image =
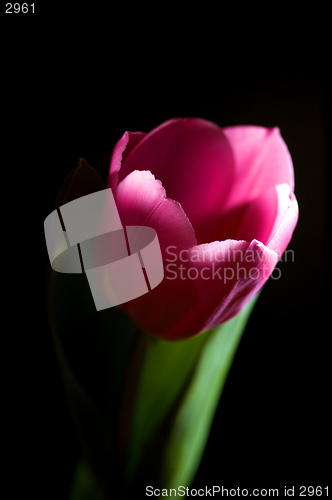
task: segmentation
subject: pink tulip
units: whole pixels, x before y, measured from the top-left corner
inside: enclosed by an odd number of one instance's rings
[[[256,126],[238,126],[221,129],[216,124],[197,118],[177,119],[167,121],[149,133],[126,132],[116,145],[112,154],[108,187],[112,188],[123,225],[144,225],[154,228],[158,234],[164,262],[165,276],[160,285],[148,293],[122,306],[142,330],[164,339],[173,340],[189,337],[217,326],[235,316],[257,293],[271,274],[289,242],[298,219],[298,207],[294,192],[294,175],[291,157],[278,129],[268,129]]]

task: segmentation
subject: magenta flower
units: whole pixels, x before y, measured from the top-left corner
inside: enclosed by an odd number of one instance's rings
[[[141,329],[155,336],[171,340],[189,337],[216,326],[236,315],[261,288],[272,272],[290,240],[298,218],[298,207],[294,192],[294,175],[291,157],[278,129],[270,129],[254,126],[239,126],[222,129],[213,123],[200,119],[171,119],[148,133],[126,132],[116,145],[112,154],[108,186],[112,189],[123,225],[144,225],[154,228],[158,235],[164,260],[165,276],[161,284],[147,294],[127,303],[123,307]]]

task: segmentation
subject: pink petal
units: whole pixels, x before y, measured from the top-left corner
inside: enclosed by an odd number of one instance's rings
[[[269,249],[260,242],[254,240],[249,244],[244,241],[227,240],[204,245],[200,245],[191,249],[191,255],[200,255],[201,259],[198,263],[190,262],[191,268],[196,267],[197,271],[190,271],[193,278],[197,275],[197,279],[187,280],[187,286],[195,288],[197,293],[195,306],[185,314],[172,330],[164,335],[168,340],[184,338],[215,327],[239,313],[242,309],[256,294],[264,284],[272,272],[278,260],[277,254]],[[208,260],[210,254],[212,262]]]
[[[255,296],[268,279],[276,265],[278,260],[277,254],[259,241],[253,240],[248,246],[243,257],[237,258],[235,266],[236,270],[233,282],[228,295],[218,304],[214,313],[204,324],[203,329],[216,327],[221,323],[230,319],[240,312],[245,305]]]
[[[233,152],[235,174],[232,189],[221,210],[216,210],[210,218],[212,222],[202,221],[201,228],[193,224],[199,241],[203,241],[232,238],[249,241],[256,239],[266,244],[275,230],[280,224],[290,203],[289,194],[294,185],[293,167],[290,155],[278,129],[267,129],[260,127],[241,126],[222,129],[229,141]]]
[[[234,174],[232,153],[227,140],[219,127],[211,122],[194,118],[174,119],[166,122],[148,134],[140,141],[123,162],[119,177],[120,181],[133,170],[149,170],[161,181],[169,197],[179,202],[196,230],[206,226],[206,221],[211,220],[216,210],[220,213],[223,203],[227,198],[232,187]],[[196,234],[198,241],[202,239]]]
[[[284,218],[288,208],[291,204],[290,195],[290,188],[288,184],[283,184],[276,186],[272,186],[251,202],[249,202],[245,210],[238,228],[235,233],[235,238],[250,241],[256,239],[265,244],[269,241],[271,237],[276,231]]]
[[[121,139],[118,141],[113,150],[110,163],[110,169],[107,187],[112,189],[113,194],[116,199],[116,189],[118,182],[118,177],[122,162],[136,145],[139,142],[145,137],[146,133],[140,132],[125,132]]]
[[[165,278],[159,286],[148,294],[128,303],[127,310],[139,327],[150,334],[170,340],[176,340],[189,337],[216,326],[236,315],[259,290],[271,273],[277,261],[277,254],[255,240],[250,244],[244,241],[227,240],[193,247],[189,250],[184,250],[175,257],[172,250],[168,252],[168,258],[164,260],[165,270]]]
[[[290,204],[286,211],[284,217],[280,223],[279,227],[273,229],[272,236],[267,244],[267,247],[277,253],[279,259],[280,259],[288,244],[292,236],[294,230],[297,223],[299,212],[298,204],[294,193],[290,193]],[[278,219],[276,222],[279,223]]]
[[[270,187],[285,183],[289,185],[292,191],[294,190],[294,176],[292,162],[288,149],[281,136],[278,128],[268,129],[256,126],[238,126],[222,129],[227,138],[232,149],[234,161],[235,177],[235,182],[225,208],[239,205],[246,201],[252,200],[263,194]]]
[[[151,172],[143,171],[136,171],[131,173],[118,184],[117,191],[117,206],[120,216],[123,225],[146,225],[156,230],[164,260],[168,254],[167,249],[169,248],[176,252],[189,248],[197,243],[194,232],[189,220],[178,203],[167,198],[165,191],[160,181],[155,179]],[[144,331],[158,335],[158,331],[168,330],[183,315],[183,309],[190,309],[194,302],[193,297],[187,291],[183,283],[174,283],[174,281],[163,280],[161,284],[144,296],[126,303],[122,307]]]
[[[117,206],[122,224],[136,226],[145,225],[156,230],[163,253],[168,245],[173,245],[179,249],[191,247],[197,243],[193,229],[189,220],[179,204],[173,200],[167,199],[165,190],[160,181],[156,179],[149,171],[134,171],[119,183],[117,189]]]

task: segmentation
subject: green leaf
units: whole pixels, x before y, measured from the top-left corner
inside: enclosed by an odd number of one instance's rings
[[[90,468],[85,460],[80,460],[77,465],[74,476],[71,492],[68,500],[105,500],[98,491],[98,487]]]
[[[217,407],[232,361],[258,295],[236,317],[213,330],[209,336],[202,350],[192,378],[176,414],[164,454],[161,470],[161,478],[162,486],[168,488],[176,488],[180,485],[189,486],[193,479],[197,470],[207,441],[215,411]]]
[[[191,375],[203,344],[206,342],[206,336],[200,335],[191,339],[174,342],[168,342],[164,340],[152,337],[147,337],[147,345],[138,384],[132,417],[131,430],[129,437],[129,446],[127,460],[127,479],[132,479],[140,462],[142,462],[145,450],[158,427],[162,423],[182,392]]]
[[[180,485],[189,485],[195,474],[201,459],[209,433],[211,424],[229,369],[257,296],[248,306],[234,318],[219,327],[187,340],[171,342],[149,337],[138,382],[128,443],[127,466],[127,481],[132,483],[132,491],[151,481],[163,488],[175,488]]]

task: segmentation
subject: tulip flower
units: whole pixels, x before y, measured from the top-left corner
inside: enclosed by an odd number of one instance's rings
[[[116,497],[133,498],[151,484],[161,491],[190,486],[202,457],[216,409],[234,356],[260,290],[273,271],[290,240],[298,219],[298,207],[294,192],[294,175],[291,157],[278,129],[253,126],[237,126],[222,129],[213,123],[198,118],[175,119],[165,122],[149,133],[126,132],[114,147],[107,186],[111,188],[122,225],[152,227],[158,235],[164,266],[164,280],[147,293],[117,307],[96,311],[84,274],[73,275],[50,272],[49,305],[50,322],[61,370],[73,416],[85,455],[76,468],[70,500],[106,500]],[[67,177],[56,201],[56,207],[105,188],[105,182],[94,169],[81,160],[77,168]]]
[[[124,309],[142,331],[167,340],[184,339],[215,327],[237,315],[262,287],[272,272],[290,240],[298,218],[298,207],[294,192],[294,176],[292,160],[278,128],[269,129],[256,126],[238,126],[221,129],[216,124],[197,118],[176,119],[165,122],[149,133],[126,132],[116,145],[111,158],[108,186],[112,189],[123,225],[145,225],[154,228],[158,234],[165,267],[165,277],[161,284],[147,294],[122,305]]]

